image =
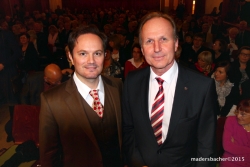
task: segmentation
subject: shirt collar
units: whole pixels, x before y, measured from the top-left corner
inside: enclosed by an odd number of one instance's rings
[[[75,82],[77,88],[79,92],[83,97],[85,100],[89,95],[90,97],[89,93],[91,89],[85,84],[82,82],[80,80],[74,72],[73,77],[73,78]],[[99,96],[102,95],[104,95],[104,87],[101,75],[99,75],[99,81],[98,85],[96,89],[98,89]]]
[[[177,76],[178,70],[178,66],[176,62],[175,60],[171,68],[166,72],[162,75],[160,76],[156,75],[153,71],[151,67],[150,68],[151,75],[150,76],[150,81],[154,81],[155,79],[155,78],[159,77],[169,84],[173,79],[176,74]]]

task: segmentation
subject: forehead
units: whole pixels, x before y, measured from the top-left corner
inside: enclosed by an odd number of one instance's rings
[[[151,19],[146,22],[145,23],[142,27],[141,32],[142,37],[148,37],[152,36],[152,37],[156,35],[162,36],[163,35],[170,35],[170,33],[173,37],[173,28],[170,22],[167,20],[161,17],[156,17]]]
[[[217,70],[220,71],[225,72],[225,67],[218,67]]]
[[[103,48],[102,41],[100,37],[94,34],[89,33],[87,34],[83,34],[78,37],[75,43],[75,47],[81,47],[81,49],[88,49],[90,47],[98,49],[102,49],[103,51]]]
[[[244,49],[240,52],[243,53],[250,54],[250,50]]]
[[[203,39],[200,37],[194,37],[194,40],[202,41]]]

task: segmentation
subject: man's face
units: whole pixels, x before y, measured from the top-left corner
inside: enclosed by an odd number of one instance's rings
[[[164,73],[169,70],[172,66],[174,62],[175,52],[177,50],[178,44],[178,40],[174,38],[173,28],[170,22],[166,20],[163,18],[154,18],[152,19],[147,21],[143,26],[141,30],[141,34],[142,48],[141,47],[142,52],[145,57],[146,60],[156,74],[160,76]]]
[[[80,35],[77,40],[75,46],[73,50],[73,55],[70,54],[69,56],[73,65],[75,66],[75,72],[78,78],[84,83],[88,82],[92,80],[92,81],[98,78],[98,77],[102,71],[103,67],[104,55],[104,49],[102,43],[102,41],[97,35],[88,33],[90,34],[88,34]]]
[[[203,39],[198,37],[194,37],[193,44],[195,48],[200,48],[201,47],[203,43]]]
[[[207,25],[203,25],[202,28],[202,32],[207,33],[209,29],[209,26]]]

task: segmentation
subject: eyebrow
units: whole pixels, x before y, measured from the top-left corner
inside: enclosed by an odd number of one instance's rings
[[[86,50],[81,50],[77,51],[77,53],[84,52],[89,52]],[[92,52],[100,52],[98,51],[103,52],[105,52],[103,50],[99,49],[100,50],[96,50]]]

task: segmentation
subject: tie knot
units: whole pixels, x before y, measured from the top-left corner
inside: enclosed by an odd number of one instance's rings
[[[98,97],[98,90],[91,90],[89,93],[93,98]]]
[[[160,86],[162,86],[164,81],[164,80],[160,78],[156,78],[157,81]]]

